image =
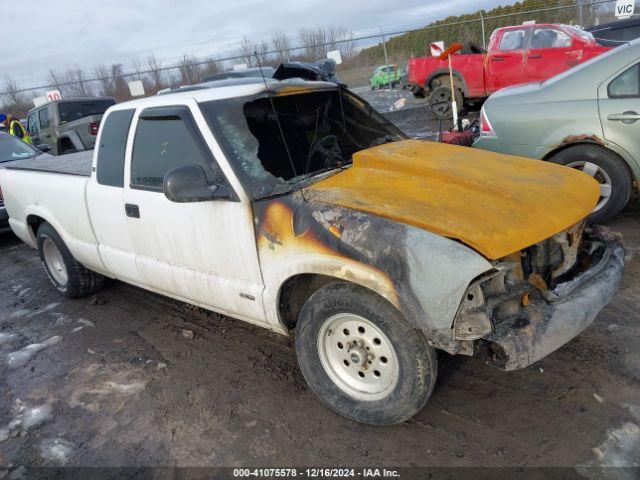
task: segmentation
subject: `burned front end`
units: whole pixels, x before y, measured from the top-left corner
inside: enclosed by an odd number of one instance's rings
[[[596,227],[588,227],[582,222],[550,238],[493,263],[493,270],[479,278],[470,285],[454,321],[452,346],[455,353],[472,354],[483,351],[487,354],[489,363],[503,370],[514,370],[528,366],[562,346],[587,328],[616,292],[621,281],[624,267],[624,251],[619,235]]]

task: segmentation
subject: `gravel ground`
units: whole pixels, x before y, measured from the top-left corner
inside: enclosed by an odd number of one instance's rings
[[[494,370],[475,358],[442,356],[440,376],[433,397],[423,411],[405,424],[387,428],[368,427],[343,419],[324,408],[308,390],[296,364],[293,340],[114,281],[93,297],[74,301],[60,297],[46,278],[36,253],[10,234],[0,235],[0,478],[19,475],[18,466],[280,466],[284,465],[467,466],[566,466],[640,466],[640,308],[640,210],[629,208],[609,226],[624,233],[628,261],[622,289],[589,329],[560,350],[525,370],[507,373]],[[605,470],[577,470],[590,478],[611,478]],[[426,122],[415,121],[426,132]]]

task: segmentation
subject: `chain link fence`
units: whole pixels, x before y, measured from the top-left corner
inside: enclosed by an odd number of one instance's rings
[[[443,40],[446,46],[454,42],[472,43],[486,48],[493,31],[498,28],[533,21],[537,23],[563,23],[587,27],[615,20],[614,12],[615,0],[588,2],[527,0],[514,5],[495,8],[488,12],[483,11],[446,18],[420,28],[382,28],[377,32],[368,35],[354,36],[347,29],[335,27],[299,30],[297,37],[300,46],[289,47],[291,39],[281,33],[276,33],[270,40],[254,43],[245,38],[234,54],[198,58],[192,55],[185,55],[177,62],[161,61],[152,55],[136,62],[127,70],[120,64],[97,67],[90,73],[78,67],[68,69],[60,75],[51,70],[47,81],[38,86],[23,88],[8,76],[0,87],[0,100],[3,104],[3,110],[21,116],[34,105],[33,100],[51,90],[59,90],[64,98],[107,95],[122,101],[132,98],[128,82],[137,80],[143,83],[145,95],[154,95],[164,89],[199,83],[204,76],[239,67],[275,66],[284,61],[297,61],[312,62],[326,57],[328,52],[339,50],[343,61],[338,67],[337,74],[350,87],[368,87],[375,67],[391,64],[404,68],[410,57],[428,55],[429,43]]]

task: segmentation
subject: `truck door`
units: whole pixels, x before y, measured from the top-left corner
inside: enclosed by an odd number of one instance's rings
[[[52,153],[57,155],[58,154],[54,136],[53,135],[53,128],[51,102],[37,111],[40,129],[39,134],[39,141],[36,145],[47,144],[52,147]]]
[[[94,157],[95,161],[92,176],[87,185],[87,202],[94,232],[98,242],[98,251],[105,265],[118,279],[135,284],[142,284],[143,282],[135,263],[135,255],[128,231],[127,219],[124,207],[124,174],[127,143],[135,109],[113,110],[104,119],[99,135]]]
[[[640,151],[640,64],[636,63],[635,65],[628,67],[623,71],[617,73],[599,86],[598,97],[598,103],[603,133],[606,140],[615,144],[633,155]]]
[[[139,111],[124,196],[129,235],[136,255],[136,265],[145,284],[156,291],[250,321],[264,324],[265,318],[261,297],[263,287],[254,234],[251,205],[244,193],[235,188],[222,171],[212,151],[220,151],[196,103],[150,108]],[[163,194],[163,179],[166,173],[175,167],[198,164],[204,169],[211,184],[224,186],[231,193],[228,197],[204,202],[174,203]]]
[[[524,58],[525,50],[526,28],[521,28],[502,31],[501,37],[496,39],[495,48],[491,49],[489,53],[486,57],[486,76],[487,94],[490,94],[502,88],[512,85],[524,82]]]
[[[535,82],[545,80],[562,72],[578,64],[582,53],[580,48],[574,48],[574,39],[566,33],[556,28],[548,27],[534,28],[531,33],[530,46],[527,52],[526,59],[525,72],[526,82]]]

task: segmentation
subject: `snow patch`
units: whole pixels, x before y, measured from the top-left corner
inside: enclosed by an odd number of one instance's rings
[[[95,324],[91,321],[87,320],[83,318],[81,318],[76,321],[86,327],[95,327]]]
[[[4,428],[0,429],[0,442],[2,442],[8,439],[10,435],[10,432],[8,428]]]
[[[48,404],[44,404],[36,407],[30,408],[25,410],[22,416],[22,427],[26,430],[39,425],[51,419],[52,417],[52,407]]]
[[[8,366],[15,368],[23,366],[37,353],[46,348],[59,342],[63,338],[59,336],[54,336],[41,343],[32,344],[20,350],[8,354],[7,359]]]
[[[21,309],[11,313],[8,318],[11,320],[14,319],[23,317],[31,313],[31,310],[27,309]]]
[[[80,331],[85,327],[81,326],[78,326],[80,327],[77,327],[73,329],[72,328],[72,333],[75,333]]]
[[[40,453],[43,459],[57,463],[61,465],[67,465],[69,457],[73,452],[76,447],[74,443],[62,438],[57,438],[55,439],[46,439],[41,442],[40,447]]]

